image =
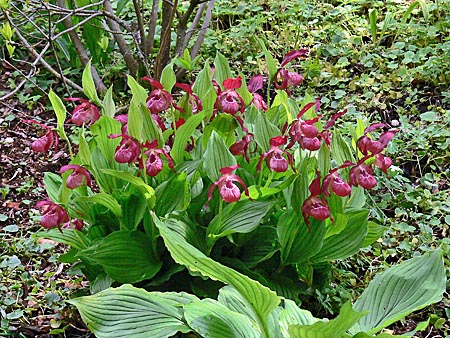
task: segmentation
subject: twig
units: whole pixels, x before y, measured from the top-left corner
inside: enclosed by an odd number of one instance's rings
[[[156,27],[156,23],[158,16],[159,0],[153,0],[151,15],[149,23],[148,35],[147,35],[144,48],[144,55],[148,58],[149,54],[153,54],[154,41],[156,30],[155,32]]]
[[[154,76],[158,81],[162,73],[163,68],[168,62],[169,55],[170,49],[171,33],[171,29],[174,18],[175,17],[176,7],[178,4],[178,0],[176,0],[173,2],[163,0],[163,9],[162,28],[160,48],[157,56],[155,62],[155,72]],[[165,14],[164,5],[166,5],[165,9],[169,12],[167,17]]]
[[[119,47],[120,51],[123,56],[128,69],[134,75],[136,75],[138,70],[138,64],[134,58],[127,43],[121,34],[113,34],[116,41]],[[107,22],[112,31],[121,31],[119,25],[113,20],[107,18]],[[106,11],[114,15],[114,11],[111,4],[109,0],[104,0],[104,6]]]
[[[68,34],[84,67],[88,63],[90,59],[86,51],[83,46],[83,44],[78,35],[74,30],[68,30]],[[94,82],[96,87],[97,91],[102,92],[106,92],[106,87],[96,71],[95,67],[91,66],[92,76]],[[70,17],[66,17],[63,22],[66,28],[70,28],[74,26]],[[65,7],[65,0],[57,0],[58,5],[63,8]]]
[[[23,46],[29,51],[32,56],[42,64],[42,66],[59,79],[66,82],[69,85],[76,90],[82,92],[83,90],[81,87],[72,81],[68,79],[63,76],[63,78],[61,78],[62,75],[60,74],[40,56],[18,30],[17,31],[16,29],[15,34],[20,41]],[[14,24],[12,21],[10,16],[5,12],[4,13],[6,18],[12,27]]]
[[[211,21],[212,16],[212,12],[215,2],[215,0],[210,0],[208,4],[208,6],[203,23],[201,28],[197,39],[191,51],[191,57],[192,59],[196,57],[204,40]]]

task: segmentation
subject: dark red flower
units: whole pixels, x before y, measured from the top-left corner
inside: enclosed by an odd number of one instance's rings
[[[91,187],[91,177],[89,172],[84,168],[78,165],[66,165],[62,167],[61,166],[60,173],[63,173],[69,170],[73,170],[73,171],[68,177],[66,181],[66,186],[70,189],[74,189],[78,187],[86,185],[90,187]]]
[[[148,80],[155,89],[151,91],[147,99],[146,106],[150,110],[151,114],[157,114],[168,109],[172,105],[173,101],[172,95],[164,89],[161,83],[155,80],[154,80],[147,76],[142,78],[144,80]]]
[[[310,216],[318,220],[324,220],[330,217],[330,210],[328,205],[326,201],[317,196],[312,195],[304,201],[302,207],[302,211],[304,219],[309,227],[309,218]]]
[[[387,170],[392,164],[392,159],[383,155],[384,154],[376,154],[375,160],[374,164],[383,171],[386,175],[388,174]]]
[[[62,226],[63,229],[74,229],[79,231],[83,228],[84,224],[84,223],[82,220],[78,219],[71,219]]]
[[[145,163],[147,167],[145,167],[147,175],[153,177],[157,175],[161,171],[163,167],[163,163],[161,157],[161,155],[165,156],[167,159],[169,167],[173,170],[174,166],[173,161],[169,154],[164,150],[158,147],[158,142],[156,139],[151,142],[146,142],[143,147],[149,149],[143,153],[148,155],[147,159]]]
[[[351,187],[346,181],[345,182],[337,171],[340,169],[353,165],[350,161],[346,161],[344,164],[337,168],[330,170],[329,174],[324,178],[323,183],[322,190],[325,195],[329,195],[331,190],[338,196],[344,197],[345,196],[350,196],[352,189]]]
[[[97,121],[100,117],[99,111],[97,107],[91,102],[85,99],[81,98],[67,98],[66,101],[70,101],[74,102],[77,101],[81,101],[81,103],[75,107],[72,113],[71,122],[78,126],[82,126],[84,124],[91,124]]]
[[[360,186],[366,189],[372,189],[377,185],[377,181],[373,175],[373,168],[365,164],[360,162],[350,169],[349,177],[349,181],[351,185],[356,186]]]
[[[113,138],[122,137],[120,144],[116,147],[115,160],[119,163],[127,163],[129,164],[136,161],[139,157],[141,152],[141,148],[139,142],[130,136],[121,134],[114,134],[109,136],[109,138]]]
[[[241,140],[239,140],[232,145],[231,145],[229,149],[232,154],[235,155],[239,155],[244,156],[245,159],[249,164],[250,160],[248,153],[249,148],[253,134],[249,133],[248,133],[243,136]]]
[[[40,223],[44,228],[50,229],[55,227],[59,227],[61,224],[69,221],[68,215],[64,208],[53,202],[49,200],[44,200],[38,202],[36,206],[42,210],[42,215]]]
[[[46,134],[32,142],[31,146],[34,151],[39,152],[47,152],[53,145],[55,150],[57,149],[59,142],[59,137],[56,131],[50,127],[46,125],[35,120],[30,120],[22,119],[23,122],[36,124],[46,130]]]
[[[175,85],[174,86],[179,88],[188,93],[188,102],[191,107],[192,111],[192,114],[195,114],[203,110],[202,102],[201,101],[199,97],[193,92],[192,88],[189,84],[179,83],[175,83]],[[174,103],[173,104],[174,108],[180,111],[181,112],[183,112],[183,109]]]
[[[240,77],[227,79],[223,82],[223,86],[225,90],[220,92],[217,97],[218,109],[224,112],[229,114],[234,115],[238,112],[244,113],[245,104],[242,98],[235,90],[241,87],[242,83],[242,78]]]
[[[210,200],[211,200],[213,191],[215,187],[218,187],[219,193],[221,197],[224,201],[229,203],[238,201],[241,196],[241,192],[238,186],[233,182],[238,182],[243,188],[246,196],[249,196],[249,192],[245,184],[240,177],[232,173],[235,169],[239,168],[239,165],[235,165],[233,166],[220,168],[222,175],[209,189],[207,194],[208,198],[206,205],[208,205]]]
[[[263,88],[263,76],[261,75],[256,75],[252,77],[247,86],[249,91],[253,94],[252,104],[258,109],[265,111],[267,111],[268,107],[266,103],[263,98],[257,91]]]
[[[261,164],[264,158],[265,159],[270,170],[278,172],[285,172],[288,167],[288,161],[294,171],[296,170],[293,166],[293,161],[292,156],[285,150],[281,150],[283,149],[279,148],[287,143],[287,137],[279,136],[270,139],[271,149],[265,153],[262,154],[259,161],[257,165],[258,172],[261,168]],[[282,156],[283,154],[286,155],[287,159]]]

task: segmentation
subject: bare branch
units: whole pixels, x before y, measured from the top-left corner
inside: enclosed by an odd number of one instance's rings
[[[144,49],[144,55],[148,58],[149,54],[153,54],[153,50],[155,34],[156,24],[158,17],[159,0],[153,0],[151,15],[150,20],[148,25],[149,29],[148,30],[148,34],[146,38]]]
[[[121,34],[113,34],[116,41],[119,47],[120,51],[124,58],[124,60],[131,74],[136,75],[138,70],[138,64],[134,58],[127,43]],[[107,18],[107,22],[112,31],[117,31],[117,32],[121,31],[120,27],[114,20]],[[104,0],[104,6],[106,11],[114,15],[114,11],[111,4],[109,0]]]
[[[196,41],[191,51],[191,58],[195,58],[196,57],[205,38],[207,30],[209,28],[212,16],[212,12],[215,2],[215,0],[210,0],[208,4],[208,6],[202,26]]]
[[[77,33],[73,30],[68,30],[68,34],[79,56],[81,63],[85,66],[87,65],[90,59],[86,51],[83,46],[83,44]],[[102,92],[106,91],[106,87],[96,71],[95,67],[91,66],[93,80],[96,86],[97,91]],[[67,29],[68,29],[74,26],[70,17],[66,17],[63,22]],[[57,0],[58,5],[63,8],[65,8],[65,0]]]

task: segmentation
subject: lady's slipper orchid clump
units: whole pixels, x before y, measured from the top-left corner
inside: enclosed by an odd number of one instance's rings
[[[41,218],[40,223],[43,227],[49,229],[62,226],[61,224],[68,222],[69,218],[66,210],[59,205],[49,200],[44,200],[38,202],[36,206],[41,209],[43,214]]]
[[[143,153],[148,155],[147,159],[145,163],[145,168],[147,175],[153,177],[159,174],[163,168],[163,163],[161,157],[161,155],[165,156],[167,159],[169,167],[172,169],[174,168],[173,160],[170,156],[164,149],[158,148],[158,142],[156,139],[151,142],[147,142],[143,147],[149,149]]]
[[[151,91],[147,99],[146,106],[150,110],[151,114],[157,114],[168,109],[171,105],[173,103],[173,99],[171,94],[165,90],[160,82],[150,78],[147,76],[142,78],[144,80],[148,80],[155,89]]]
[[[288,161],[294,171],[293,162],[292,156],[286,151],[279,148],[283,145],[286,145],[287,141],[287,137],[278,136],[270,139],[271,149],[267,152],[262,154],[259,161],[257,165],[258,172],[261,168],[262,160],[265,158],[268,166],[270,170],[278,172],[285,172],[288,167]],[[287,159],[282,156],[283,154],[286,155]]]
[[[121,143],[117,146],[114,159],[119,163],[126,163],[130,164],[138,160],[140,155],[141,151],[140,143],[129,135],[119,134],[109,135],[109,138],[113,138],[122,137]]]
[[[235,169],[239,168],[239,165],[235,165],[233,166],[220,168],[222,175],[208,190],[208,198],[206,203],[206,207],[212,198],[213,189],[214,190],[216,186],[223,201],[230,203],[235,202],[239,200],[241,196],[241,192],[238,186],[233,182],[238,182],[242,187],[244,189],[245,195],[249,197],[249,193],[248,189],[246,185],[240,177],[232,173]]]
[[[89,172],[84,168],[78,165],[66,165],[62,167],[61,166],[60,173],[63,173],[69,170],[73,170],[73,171],[68,177],[66,181],[66,186],[70,189],[74,189],[81,186],[86,186],[91,187],[92,182],[91,181],[91,177]]]
[[[67,98],[66,101],[73,101],[71,102],[81,101],[81,103],[75,107],[72,113],[71,122],[78,126],[82,126],[84,124],[91,124],[97,121],[100,117],[99,111],[97,107],[93,103],[88,100],[81,98]]]

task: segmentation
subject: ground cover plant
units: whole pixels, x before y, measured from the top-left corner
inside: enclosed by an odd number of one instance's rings
[[[427,107],[429,111],[420,111],[419,107],[420,120],[415,121],[403,115],[408,113],[400,110],[399,115],[389,115],[386,108],[382,115],[376,110],[383,106],[377,106],[379,101],[374,106],[371,100],[366,100],[371,97],[368,92],[361,93],[360,96],[346,95],[360,88],[358,77],[353,78],[358,85],[345,86],[344,80],[330,81],[326,71],[317,73],[317,63],[324,65],[324,70],[329,63],[335,62],[336,58],[332,55],[311,54],[307,58],[304,51],[297,52],[297,56],[305,59],[300,61],[294,58],[281,67],[283,70],[276,72],[287,49],[280,53],[278,62],[272,59],[270,62],[271,53],[264,51],[263,45],[258,40],[252,41],[257,46],[254,50],[261,50],[265,57],[255,57],[262,64],[259,67],[261,71],[269,69],[269,77],[263,81],[263,91],[257,77],[254,82],[250,81],[251,76],[245,76],[234,70],[232,57],[229,58],[233,66],[230,68],[224,64],[224,58],[219,55],[208,63],[216,67],[214,75],[205,66],[201,73],[208,80],[202,83],[197,74],[189,78],[199,86],[193,86],[194,93],[198,96],[198,99],[191,93],[189,88],[182,85],[180,89],[173,88],[173,75],[169,66],[161,86],[156,82],[145,84],[145,81],[140,83],[146,90],[133,82],[133,79],[128,79],[130,86],[135,86],[132,92],[134,102],[129,109],[129,115],[131,114],[137,121],[132,122],[131,137],[122,135],[126,135],[122,130],[118,130],[118,122],[114,132],[107,135],[113,135],[110,139],[99,131],[95,131],[97,122],[100,125],[106,120],[103,115],[113,115],[112,101],[108,96],[101,100],[93,94],[92,85],[89,88],[88,73],[84,76],[85,98],[99,106],[99,116],[86,101],[71,114],[74,125],[79,118],[87,118],[84,122],[94,124],[81,130],[75,129],[68,133],[72,144],[81,144],[74,147],[74,154],[80,154],[84,140],[89,146],[84,148],[84,155],[77,155],[73,161],[78,165],[82,164],[84,169],[91,171],[90,164],[79,160],[83,156],[83,161],[88,161],[92,157],[91,151],[99,153],[96,149],[98,139],[102,139],[102,148],[110,141],[122,145],[124,150],[137,149],[136,143],[131,140],[139,134],[149,141],[145,148],[140,150],[143,160],[119,168],[134,168],[133,175],[137,170],[141,172],[138,177],[145,179],[144,171],[151,175],[160,169],[161,162],[163,165],[161,172],[147,181],[148,185],[155,188],[154,195],[161,197],[168,194],[167,199],[177,204],[175,208],[182,208],[171,214],[172,210],[161,210],[161,206],[152,206],[152,200],[146,206],[157,210],[156,218],[138,220],[140,215],[132,223],[141,231],[150,225],[155,229],[157,227],[162,237],[155,241],[158,252],[163,252],[160,269],[148,282],[145,281],[153,272],[145,271],[144,276],[141,270],[138,274],[143,280],[137,281],[137,287],[146,288],[150,293],[144,293],[142,290],[128,287],[118,289],[117,293],[106,290],[95,294],[99,296],[90,298],[80,298],[77,304],[86,323],[100,323],[105,319],[99,314],[101,311],[91,311],[107,303],[108,297],[135,297],[160,304],[168,301],[164,297],[168,297],[154,291],[158,290],[158,283],[170,282],[170,277],[181,276],[175,283],[167,283],[167,289],[193,292],[202,298],[207,297],[208,300],[201,301],[198,298],[179,293],[170,295],[175,298],[174,307],[167,306],[167,319],[171,318],[172,327],[166,327],[167,330],[194,331],[201,335],[214,327],[205,328],[206,324],[199,319],[204,315],[216,316],[217,312],[226,312],[227,315],[220,317],[217,321],[234,332],[236,330],[245,336],[255,334],[255,330],[246,328],[248,323],[252,328],[256,327],[256,335],[265,331],[265,334],[272,334],[274,328],[265,324],[264,310],[257,308],[255,317],[255,309],[247,308],[244,313],[254,313],[246,319],[242,317],[235,318],[236,307],[230,306],[230,298],[243,303],[238,292],[230,288],[218,290],[224,284],[205,282],[204,279],[187,275],[187,270],[181,270],[180,264],[198,272],[197,274],[213,277],[226,284],[235,284],[242,276],[231,273],[226,276],[219,272],[225,264],[258,281],[259,284],[250,283],[256,290],[260,290],[268,299],[274,300],[264,288],[260,288],[262,284],[274,290],[281,296],[303,302],[302,309],[312,309],[314,316],[310,316],[284,299],[275,312],[288,314],[293,312],[307,316],[303,321],[284,323],[282,317],[274,316],[269,322],[280,322],[280,334],[303,334],[289,332],[288,326],[294,324],[312,324],[314,317],[329,317],[330,313],[337,313],[342,304],[351,297],[355,301],[356,295],[341,294],[341,297],[335,296],[337,291],[343,291],[343,288],[340,289],[329,288],[328,281],[331,272],[337,280],[350,283],[353,278],[358,280],[360,277],[364,285],[358,285],[362,290],[378,271],[398,260],[405,260],[411,257],[413,248],[417,248],[417,253],[429,251],[435,245],[443,246],[445,251],[445,240],[438,240],[433,237],[435,229],[439,229],[438,238],[445,237],[445,222],[446,222],[445,201],[446,191],[446,156],[436,156],[426,160],[427,162],[418,162],[422,171],[422,167],[426,168],[426,171],[432,171],[432,174],[418,173],[414,167],[415,157],[408,159],[410,164],[413,164],[411,172],[406,172],[416,176],[424,175],[410,185],[405,195],[403,189],[408,187],[408,177],[405,177],[397,169],[400,164],[401,156],[392,156],[395,166],[387,169],[387,163],[377,160],[381,167],[383,162],[390,177],[385,176],[376,171],[373,174],[379,182],[383,183],[371,191],[378,191],[367,195],[370,198],[366,201],[371,207],[371,222],[362,222],[372,231],[372,241],[382,234],[379,224],[390,225],[389,216],[392,209],[394,212],[392,217],[392,227],[387,228],[384,242],[374,242],[363,250],[363,255],[344,261],[341,260],[345,255],[328,258],[321,262],[317,253],[306,253],[308,264],[302,264],[291,260],[300,259],[296,252],[303,252],[303,247],[294,247],[296,242],[282,242],[280,239],[283,235],[270,229],[271,226],[281,230],[283,226],[287,227],[283,231],[292,231],[286,224],[292,225],[290,222],[295,218],[298,222],[302,222],[304,233],[295,236],[312,236],[315,225],[327,223],[327,229],[337,228],[336,232],[322,237],[332,237],[336,240],[347,226],[348,222],[345,217],[336,217],[336,214],[348,217],[348,210],[339,212],[339,199],[336,193],[326,189],[331,187],[331,181],[340,182],[341,176],[350,181],[350,168],[355,167],[363,152],[375,155],[377,151],[367,151],[367,140],[358,144],[357,141],[363,134],[371,138],[370,144],[379,138],[382,140],[382,148],[387,147],[390,154],[397,154],[405,157],[418,155],[430,154],[430,151],[433,147],[429,142],[435,142],[445,151],[446,136],[443,128],[438,127],[432,121],[446,121],[445,100],[443,101],[442,111],[433,112],[432,106]],[[82,194],[84,193],[81,187],[76,187],[74,191],[64,188],[63,182],[58,175],[46,174],[47,189],[53,194],[53,203],[57,203],[68,207],[69,204],[77,204],[82,202],[89,216],[85,216],[84,232],[93,225],[97,226],[104,222],[112,225],[100,234],[89,234],[88,230],[87,237],[92,241],[92,235],[97,242],[87,248],[72,250],[61,259],[72,262],[81,257],[81,264],[76,265],[75,269],[81,269],[91,281],[91,292],[99,291],[111,284],[117,286],[117,283],[135,283],[136,281],[118,280],[111,278],[110,273],[117,277],[124,274],[113,270],[117,267],[109,266],[113,258],[103,256],[100,237],[122,231],[123,223],[130,223],[121,219],[123,217],[113,200],[103,195],[83,201]],[[266,202],[269,200],[275,205],[262,215],[258,225],[253,225],[249,233],[245,227],[237,228],[237,233],[233,234],[234,228],[228,230],[227,217],[237,217],[238,214],[254,203]],[[184,169],[180,162],[204,159],[205,156],[220,155],[220,151],[212,151],[208,155],[208,149],[227,149],[233,156],[228,156],[229,163],[224,166],[211,169],[200,163],[194,164],[185,180],[179,177],[180,167]],[[423,136],[426,142],[417,140],[420,150],[427,150],[428,152],[409,153],[401,149],[404,140],[416,136],[413,128],[406,128],[406,133],[403,134],[403,127],[415,123],[428,126],[426,136]],[[203,255],[216,260],[219,266],[207,260],[209,269],[205,271],[205,266],[200,267],[193,265],[187,253],[176,252],[178,246],[172,247],[167,242],[179,243],[182,247],[192,248],[188,244],[194,245],[198,251],[193,250],[195,260],[206,258]],[[138,187],[134,192],[132,181],[129,181],[129,192],[119,194],[117,192],[111,195],[117,200],[121,210],[125,206],[134,205],[133,195],[138,196],[142,193]],[[198,201],[196,206],[185,206],[187,193],[179,197],[178,202],[165,191],[167,186],[175,187],[177,183],[181,191],[189,191],[192,200],[194,189],[200,194],[193,199]],[[310,146],[305,141],[304,128],[318,127],[317,134],[321,149],[305,151],[307,155],[300,148]],[[247,256],[252,257],[252,245],[258,238],[274,236],[272,243],[265,243],[266,246],[256,261],[249,261]],[[422,328],[431,323],[437,326],[445,327],[441,319],[445,318],[445,308],[437,307],[430,310],[434,317],[422,317],[425,321]],[[198,129],[188,123],[195,124],[195,119],[201,101],[201,111],[219,110],[209,126],[210,120],[207,119],[197,123],[202,127]],[[93,197],[106,188],[97,182],[105,184],[105,179],[98,169],[91,173]],[[62,175],[64,180],[68,177],[78,177],[82,182],[88,183],[87,174],[78,167],[65,167]],[[48,201],[40,204],[47,217],[57,215],[60,220],[65,220],[65,214]],[[55,94],[50,94],[56,111],[59,111],[58,129],[61,134],[64,118],[64,109]],[[45,149],[52,139],[57,140],[53,131],[43,127],[42,130],[45,134],[39,143],[35,144],[35,148],[41,146]],[[337,56],[350,52],[350,49],[344,43],[336,44],[330,41],[324,42],[324,49],[318,48],[319,51],[331,48],[343,48],[337,52]],[[298,87],[282,88],[296,79],[294,73],[300,68],[306,80]],[[432,201],[437,203],[427,203],[420,194],[426,194],[427,187],[434,187],[434,192],[439,192]],[[398,95],[390,93],[386,98],[381,95],[378,97],[386,107],[392,104],[392,99],[398,99]],[[287,212],[282,212],[283,208],[289,210],[288,201],[297,201],[297,212],[294,217]],[[216,101],[212,97],[204,99],[213,92],[223,99],[224,105],[213,107],[211,101]],[[85,255],[98,251],[97,262],[86,262],[86,258],[78,252],[85,250]],[[330,153],[326,154],[326,130],[336,136],[330,145]],[[191,233],[192,219],[196,219],[203,213],[201,226]],[[347,305],[342,308],[343,316],[358,321],[356,314],[352,314]],[[189,232],[181,233],[181,238],[171,235],[170,229],[180,229],[181,224]],[[172,148],[161,147],[161,142],[157,148],[149,135],[168,143]],[[381,257],[384,260],[379,264],[368,264],[364,257]],[[341,74],[343,68],[332,69],[333,75],[345,80],[348,74],[344,72]],[[58,241],[66,241],[57,229],[45,235],[52,236]],[[370,40],[371,47],[381,51],[385,47],[375,39]],[[329,155],[334,160],[328,169],[339,169],[327,172],[324,158]],[[353,249],[348,251],[356,252],[360,246],[365,246],[371,241],[364,236],[364,242],[357,245],[355,241]],[[153,192],[139,182],[134,181],[134,186],[145,188],[145,194],[150,197]],[[322,97],[321,108],[316,113],[314,109],[319,108],[315,103],[316,92]],[[277,278],[281,271],[289,271],[295,264],[295,271],[286,275],[286,278]],[[271,77],[276,82],[279,92],[271,91],[269,86]],[[420,94],[412,92],[412,95],[406,97],[414,102],[421,100]],[[218,94],[210,82],[213,77],[221,87],[221,90]],[[140,132],[139,111],[142,113],[141,118],[146,121],[144,131]],[[308,216],[313,215],[320,218],[330,215],[332,218],[322,222]],[[176,144],[178,147],[178,162],[171,157]],[[156,118],[154,120],[145,120],[144,113],[147,109],[152,113],[149,116]],[[303,121],[297,124],[299,132],[297,134],[293,130],[292,123],[295,120]],[[319,187],[317,178],[319,177],[314,169],[317,162],[322,184]],[[315,305],[319,304],[330,311],[328,314],[322,311],[322,315]],[[243,200],[238,202],[234,200],[239,196],[234,184],[236,182]],[[269,104],[269,112],[263,114],[264,106],[261,99]],[[370,33],[370,17],[365,18],[367,33]],[[165,273],[157,282],[150,281],[162,271]],[[342,265],[338,268],[328,263],[337,259]],[[363,107],[372,114],[370,120],[362,113]],[[230,326],[230,321],[242,321],[242,326]],[[356,105],[348,107],[347,112],[333,116],[336,113],[343,112],[348,102]],[[172,102],[183,108],[182,112],[166,102]],[[267,116],[269,121],[261,123],[255,119]],[[349,280],[345,280],[344,273],[335,277],[338,271],[346,271]],[[282,123],[291,118],[291,128],[289,129]],[[243,185],[239,182],[239,178],[248,187],[249,200]],[[354,187],[350,199],[355,200],[355,191],[362,189]],[[408,233],[415,233],[417,241],[409,239]],[[373,120],[384,122],[384,124],[370,126]],[[354,207],[351,202],[345,202],[348,197],[343,197],[345,206]],[[376,328],[362,325],[362,330],[369,331]],[[50,170],[57,173],[62,165],[57,165]],[[415,15],[420,16],[420,7],[416,4]],[[221,148],[216,144],[222,139],[226,146]],[[158,111],[162,106],[167,111],[160,116]],[[335,149],[350,149],[343,155]],[[306,178],[300,174],[306,168],[309,173]],[[227,203],[238,206],[242,202],[243,208],[229,207]],[[115,153],[116,145],[110,147],[110,155]],[[371,76],[383,75],[382,71],[375,71]],[[308,91],[313,95],[305,94],[305,83],[308,83]],[[322,241],[322,248],[334,241]],[[180,285],[179,280],[189,281],[188,285]],[[183,311],[180,313],[179,304],[186,304]],[[261,214],[266,210],[256,203]],[[184,243],[183,236],[188,236],[189,244]],[[273,132],[272,125],[278,128],[279,134]],[[14,269],[14,260],[10,260],[10,269]],[[348,271],[350,261],[356,267]],[[317,113],[325,116],[315,121]],[[147,171],[147,157],[152,159]],[[360,50],[363,54],[372,51],[370,49]],[[445,68],[434,67],[445,74]],[[311,223],[311,232],[308,231],[307,221]],[[176,255],[173,257],[177,264],[169,258],[169,254]],[[255,133],[256,126],[265,126]],[[293,166],[290,166],[290,159],[287,154],[291,154]],[[298,181],[299,177],[303,177],[302,187]],[[437,261],[439,260],[438,254],[431,255]],[[187,127],[199,130],[191,133]],[[101,328],[91,327],[102,334]],[[334,90],[323,90],[323,85]],[[69,178],[69,186],[78,185],[76,182],[72,184]],[[165,229],[166,221],[172,228]],[[173,102],[170,93],[176,93]],[[200,137],[209,141],[198,142]],[[306,161],[305,168],[298,165]],[[73,217],[74,208],[68,210]],[[153,267],[159,263],[152,259]],[[380,17],[380,7],[375,6]],[[336,146],[336,139],[341,139],[341,142]],[[394,126],[397,119],[401,126]],[[402,318],[411,308],[399,316]],[[299,143],[291,144],[292,138]],[[364,301],[358,300],[356,304],[363,304]],[[327,128],[327,119],[332,122]],[[395,132],[396,135],[391,141],[391,135]],[[359,276],[352,276],[351,273],[359,273]],[[416,308],[426,305],[426,302],[419,306],[416,304]],[[371,88],[378,95],[377,88]],[[42,126],[34,124],[37,130]],[[135,151],[128,151],[135,157]],[[195,180],[195,189],[192,186],[193,179]],[[302,108],[306,109],[297,117]],[[52,217],[43,218],[44,224],[46,219],[52,219]],[[81,223],[77,222],[73,226],[80,226]],[[263,297],[255,301],[263,302]],[[233,148],[232,140],[237,141]],[[159,136],[158,128],[163,130]],[[328,330],[327,328],[318,328],[318,330]],[[390,142],[383,143],[388,137]],[[255,105],[250,104],[250,97]],[[254,106],[259,104],[259,111]],[[353,121],[360,121],[355,126]],[[68,143],[61,141],[61,146]],[[91,301],[92,307],[86,306]],[[266,42],[268,49],[272,46]],[[346,162],[348,158],[353,165]],[[349,329],[353,324],[347,323]],[[102,115],[99,121],[93,122]],[[199,186],[199,181],[203,183],[202,187]],[[359,305],[359,310],[364,309],[361,305]],[[25,122],[33,126],[33,122]],[[174,168],[170,168],[173,160]],[[170,183],[162,183],[171,179]],[[358,182],[353,179],[354,186]],[[341,7],[336,7],[339,13]],[[173,121],[179,121],[178,126]],[[233,167],[239,163],[239,168]],[[336,179],[336,174],[342,175]],[[281,190],[286,189],[284,193],[280,193]],[[221,196],[226,202],[221,202]],[[202,242],[201,248],[197,242]],[[8,263],[4,261],[5,269]],[[367,270],[364,267],[369,266],[371,268]],[[226,312],[225,307],[232,312]],[[243,308],[237,311],[243,313]],[[405,219],[406,214],[411,218]],[[246,108],[242,114],[242,107]],[[215,169],[215,176],[211,176]],[[421,187],[417,190],[417,183]],[[120,316],[116,320],[123,320]],[[182,131],[185,135],[179,136]],[[204,160],[203,163],[212,163]],[[17,318],[20,318],[20,313],[17,314]],[[357,56],[351,58],[357,60]],[[344,66],[352,69],[352,66]],[[239,84],[239,76],[242,76]],[[244,295],[244,299],[250,295]],[[408,326],[413,330],[414,326]],[[437,49],[441,47],[432,46]],[[136,238],[130,239],[140,241]],[[290,283],[289,279],[295,281]],[[201,92],[202,85],[204,92]],[[66,135],[63,138],[69,139]],[[271,191],[265,188],[274,189]],[[319,238],[320,234],[315,233]],[[386,89],[382,89],[382,94]],[[361,239],[362,232],[359,233]],[[433,297],[429,297],[429,302]],[[292,182],[289,182],[291,176]],[[408,212],[414,210],[414,213]],[[139,237],[140,235],[130,237]],[[387,325],[389,321],[384,322]],[[214,299],[218,299],[218,303]]]

